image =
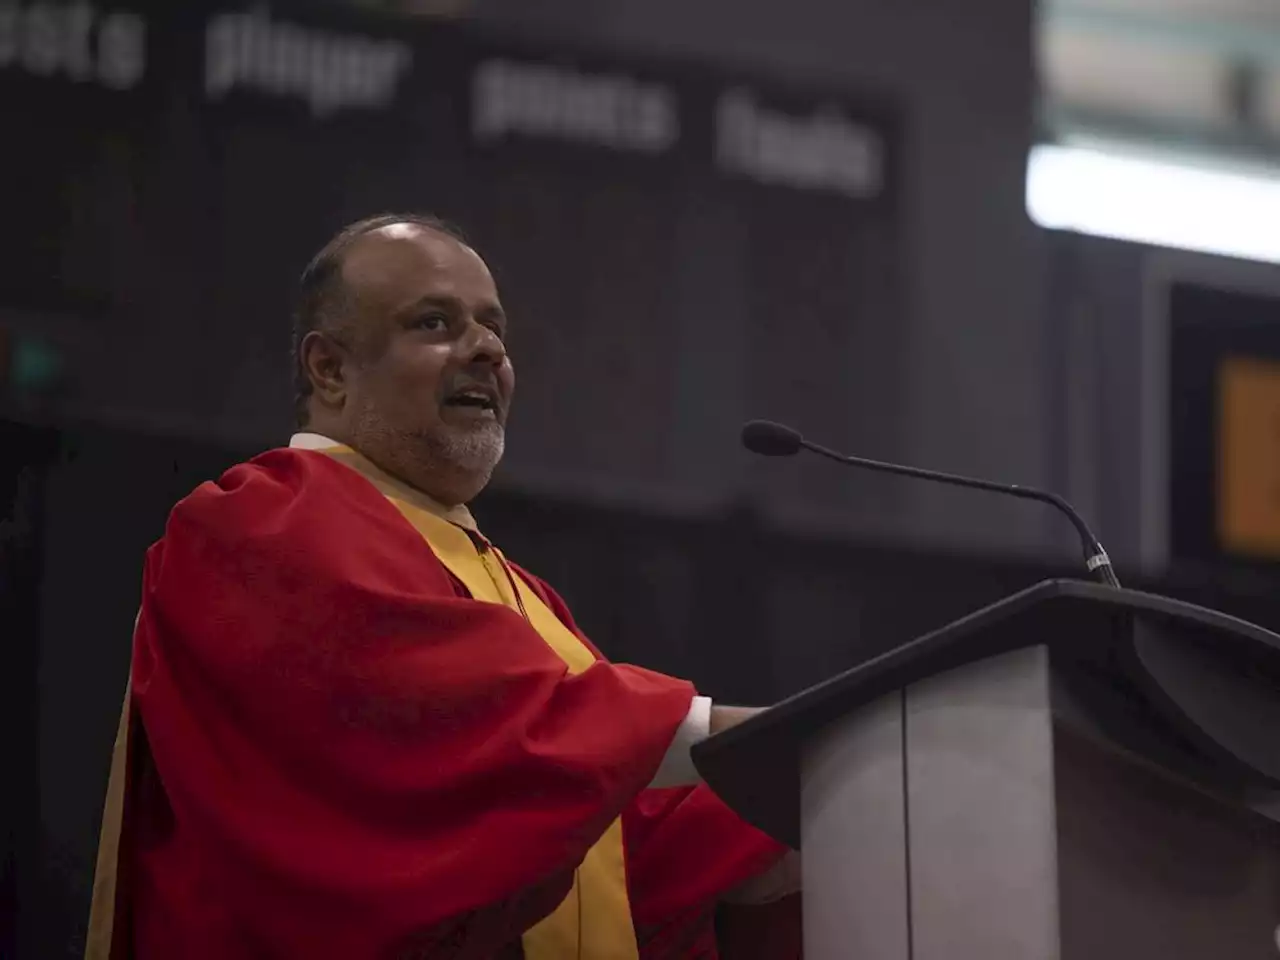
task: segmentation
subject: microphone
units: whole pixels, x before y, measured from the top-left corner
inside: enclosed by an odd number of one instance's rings
[[[975,489],[990,491],[1049,504],[1065,515],[1073,525],[1079,535],[1089,573],[1099,582],[1115,587],[1121,586],[1108,556],[1100,543],[1074,508],[1057,494],[1024,486],[1007,484],[863,458],[843,455],[807,440],[795,429],[769,421],[755,420],[744,425],[741,436],[743,445],[752,452],[764,456],[791,456],[804,449],[845,465]]]

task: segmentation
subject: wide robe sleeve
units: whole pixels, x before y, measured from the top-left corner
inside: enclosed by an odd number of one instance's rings
[[[717,906],[720,899],[740,885],[774,867],[788,849],[744,822],[705,785],[642,791],[624,812],[623,819],[629,896],[642,958],[652,960],[713,956],[717,951]],[[790,903],[733,907],[720,912],[720,945],[728,960],[799,960],[801,949],[796,897]],[[567,627],[588,643],[563,600],[545,583],[523,570],[519,571]]]
[[[138,834],[137,866],[147,908],[136,915],[137,941],[198,956],[392,957],[454,943],[460,957],[507,942],[555,906],[557,896],[527,897],[529,889],[551,883],[562,896],[574,865],[651,779],[691,701],[690,685],[646,670],[600,662],[575,676],[517,612],[462,597],[424,541],[364,479],[328,458],[276,450],[203,486],[174,509],[162,541],[149,552],[133,662],[134,694],[166,810]]]

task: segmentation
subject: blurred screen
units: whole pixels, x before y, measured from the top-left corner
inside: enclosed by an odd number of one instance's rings
[[[1171,544],[1174,560],[1228,560],[1272,562],[1280,559],[1280,296],[1181,282],[1173,285],[1170,292],[1170,421]]]
[[[1218,373],[1217,460],[1217,526],[1220,545],[1226,552],[1280,559],[1280,362],[1229,356],[1219,362]]]

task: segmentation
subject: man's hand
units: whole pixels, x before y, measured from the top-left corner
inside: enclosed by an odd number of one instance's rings
[[[709,732],[714,735],[737,725],[762,712],[765,708],[754,708],[719,706],[713,704],[711,708]]]

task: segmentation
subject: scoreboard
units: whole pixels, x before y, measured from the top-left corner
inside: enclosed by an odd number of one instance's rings
[[[7,130],[0,168],[0,325],[61,358],[56,414],[257,445],[280,441],[290,429],[289,313],[293,283],[312,253],[344,222],[387,210],[428,210],[460,224],[494,267],[512,322],[511,345],[521,384],[503,482],[580,493],[623,490],[630,499],[707,503],[731,496],[736,425],[750,416],[795,417],[838,446],[875,421],[905,351],[903,244],[898,210],[899,122],[893,102],[872,94],[816,88],[677,62],[626,58],[493,36],[456,23],[402,21],[307,6],[112,0],[71,4],[17,1],[0,4],[0,112]],[[854,494],[828,476],[806,483],[802,466],[788,483],[804,483],[807,496],[839,513]]]

